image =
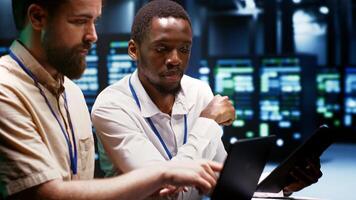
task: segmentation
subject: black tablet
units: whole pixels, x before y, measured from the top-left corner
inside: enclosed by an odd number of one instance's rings
[[[269,156],[269,153],[275,141],[275,136],[269,136],[267,137],[249,139],[242,139],[231,145],[221,173],[211,197],[211,200],[250,200],[255,192],[259,178],[263,171],[265,165]]]
[[[316,158],[320,157],[325,150],[334,142],[334,136],[331,130],[326,125],[322,125],[302,144],[276,168],[262,181],[260,183],[257,188],[257,192],[265,192],[276,193],[281,191],[287,184],[291,183],[289,173],[295,165],[302,166],[307,165],[306,158]]]

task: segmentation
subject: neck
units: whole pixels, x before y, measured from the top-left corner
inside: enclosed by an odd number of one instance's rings
[[[20,35],[20,36],[19,40],[22,44],[31,54],[40,64],[56,81],[59,75],[60,75],[58,71],[53,67],[49,64],[42,45],[41,46],[41,42],[40,37],[36,37],[33,33],[28,33],[27,31],[23,31]],[[27,36],[30,35],[32,36]]]
[[[144,77],[139,73],[139,78],[145,90],[150,97],[151,99],[160,110],[161,111],[166,114],[171,115],[172,110],[175,99],[175,95],[174,94],[164,93],[161,92],[155,87]]]

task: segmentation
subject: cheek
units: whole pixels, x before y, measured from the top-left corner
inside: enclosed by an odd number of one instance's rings
[[[188,54],[184,54],[181,56],[182,66],[184,69],[188,67],[187,66],[189,63],[190,55]]]
[[[184,54],[183,56],[182,54],[182,59],[183,63],[188,63],[189,62],[190,54]]]
[[[164,67],[165,63],[165,57],[164,55],[160,55],[152,53],[153,54],[148,54],[148,55],[144,57],[142,61],[144,61],[145,66],[152,69],[157,71],[161,68]]]
[[[61,32],[60,36],[62,40],[61,40],[63,43],[63,45],[70,46],[74,46],[79,44],[82,43],[83,37],[82,31],[83,32],[80,28],[73,27],[71,26],[67,26],[67,27],[61,30]]]

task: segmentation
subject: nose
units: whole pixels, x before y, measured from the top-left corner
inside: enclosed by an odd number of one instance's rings
[[[182,61],[180,57],[177,49],[173,49],[168,56],[168,58],[166,60],[166,65],[168,66],[172,65],[170,66],[177,66],[181,65]]]
[[[95,25],[94,23],[92,24],[90,24],[87,28],[84,38],[85,42],[91,43],[95,43],[96,42],[98,38]]]

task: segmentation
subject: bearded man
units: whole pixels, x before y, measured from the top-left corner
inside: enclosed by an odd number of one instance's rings
[[[65,200],[78,199],[141,199],[153,194],[167,194],[167,188],[174,186],[195,186],[205,193],[209,193],[216,183],[215,172],[222,170],[220,164],[207,161],[184,163],[162,163],[157,166],[136,170],[126,175],[114,178],[102,180],[87,180],[93,178],[94,166],[94,144],[89,113],[82,92],[70,79],[79,78],[86,67],[85,58],[92,44],[97,41],[95,22],[101,14],[102,0],[13,0],[13,14],[16,26],[19,32],[19,37],[11,46],[9,55],[0,58],[0,198],[13,199],[61,199]]]

